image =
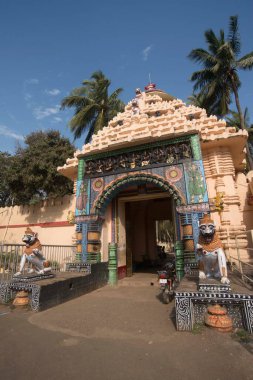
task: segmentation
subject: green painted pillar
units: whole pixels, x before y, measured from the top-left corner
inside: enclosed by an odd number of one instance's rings
[[[83,158],[79,159],[78,163],[78,167],[77,180],[83,180],[83,177],[85,169],[85,162]]]
[[[183,242],[181,241],[176,241],[175,246],[176,265],[176,267],[177,278],[178,278],[180,282],[184,275],[184,249]]]
[[[108,263],[109,275],[108,284],[114,286],[112,285],[117,285],[118,280],[117,267],[117,244],[115,243],[109,243],[109,265]]]
[[[190,136],[191,145],[192,149],[193,157],[195,160],[201,160],[202,157],[200,144],[199,140],[199,136],[197,134]]]

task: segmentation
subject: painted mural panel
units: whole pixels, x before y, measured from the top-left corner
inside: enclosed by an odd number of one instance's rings
[[[88,215],[90,209],[89,205],[90,195],[90,180],[79,180],[77,181],[76,200],[76,210],[75,215],[77,216],[84,215]]]
[[[187,200],[188,204],[192,204],[199,203],[208,202],[208,198],[207,189],[205,178],[204,169],[202,160],[197,161],[191,161],[184,164],[184,170],[186,186],[187,196]]]

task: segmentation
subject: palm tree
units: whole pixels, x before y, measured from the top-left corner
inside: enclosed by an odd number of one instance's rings
[[[231,110],[230,111],[229,115],[225,118],[228,125],[234,127],[238,130],[239,129],[241,129],[241,125],[239,113],[235,111]],[[244,124],[246,130],[249,131],[249,129],[253,128],[253,125],[250,125],[250,118],[248,110],[248,108],[246,107],[243,114]]]
[[[234,94],[237,109],[240,116],[241,124],[241,128],[244,129],[243,117],[239,101],[238,90],[241,84],[238,75],[238,69],[253,69],[253,51],[238,60],[241,45],[238,27],[238,16],[231,16],[230,21],[228,38],[226,40],[223,29],[217,37],[212,29],[205,31],[205,36],[209,51],[202,49],[193,49],[189,55],[190,59],[203,65],[203,69],[192,74],[191,81],[195,81],[194,91],[200,89],[200,93],[208,100],[211,105],[220,104],[221,115],[226,115],[229,111],[228,107],[231,102],[231,95]]]
[[[227,39],[225,39],[225,34],[222,29],[217,37],[212,29],[205,31],[205,38],[208,45],[208,51],[200,48],[192,50],[189,55],[189,58],[203,65],[203,69],[193,73],[191,77],[191,81],[195,82],[194,87],[194,91],[199,90],[201,94],[205,97],[208,102],[210,107],[218,107],[221,115],[226,115],[229,111],[229,105],[231,102],[231,96],[234,95],[235,102],[238,112],[240,120],[240,128],[245,129],[244,120],[240,104],[238,91],[241,84],[238,74],[238,69],[247,70],[253,69],[253,51],[239,58],[241,44],[238,26],[238,16],[230,16],[229,31]]]
[[[245,129],[246,129],[249,135],[248,141],[249,143],[249,148],[251,156],[253,157],[253,124],[250,124],[250,118],[248,110],[248,108],[246,107],[243,114],[244,122]],[[230,112],[230,116],[228,116],[226,117],[226,121],[228,125],[236,128],[237,130],[240,129],[240,125],[241,125],[239,113],[235,111],[231,110]]]
[[[195,107],[204,108],[206,111],[208,116],[213,115],[213,114],[219,116],[220,116],[220,111],[217,107],[217,106],[209,104],[209,103],[203,93],[197,93],[199,94],[193,93],[192,95],[187,98],[187,104],[197,106]]]
[[[108,89],[111,83],[111,81],[100,71],[96,71],[91,75],[91,79],[82,82],[83,86],[75,89],[66,97],[62,100],[61,105],[62,109],[75,107],[75,113],[69,124],[70,129],[74,135],[74,140],[81,137],[82,134],[86,132],[85,144],[90,141],[91,137],[108,124],[109,121],[119,112],[123,111],[124,107],[124,103],[118,98],[119,94],[122,92],[122,88],[117,88],[110,96],[108,93]]]

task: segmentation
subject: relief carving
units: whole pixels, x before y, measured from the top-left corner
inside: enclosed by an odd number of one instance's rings
[[[161,164],[167,164],[171,165],[176,163],[181,160],[189,159],[193,157],[190,142],[184,142],[171,145],[167,144],[162,146],[149,148],[134,152],[128,152],[120,154],[120,155],[91,160],[87,160],[85,174],[89,176],[93,175],[109,173],[113,171],[119,171],[122,169],[129,170],[146,166]]]

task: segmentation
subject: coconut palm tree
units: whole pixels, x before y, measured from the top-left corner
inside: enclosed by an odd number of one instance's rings
[[[105,126],[106,126],[111,119],[119,112],[123,111],[124,107],[124,103],[118,98],[119,94],[122,92],[122,88],[117,88],[110,96],[108,93],[108,89],[111,83],[111,81],[100,71],[96,71],[91,76],[90,80],[86,80],[82,82],[83,86],[75,89],[66,97],[61,101],[61,109],[70,108],[75,108],[75,113],[69,123],[69,126],[74,135],[74,140],[81,137],[86,131],[85,143],[89,142],[93,134],[95,134]]]
[[[241,128],[244,129],[243,116],[239,100],[238,90],[241,85],[238,74],[238,69],[249,70],[253,68],[253,51],[239,59],[241,44],[238,28],[238,16],[231,16],[230,21],[228,38],[225,39],[224,31],[220,29],[220,33],[217,37],[212,29],[208,30],[204,33],[208,47],[208,51],[204,49],[195,49],[190,52],[189,58],[196,62],[201,63],[204,69],[194,72],[191,77],[191,81],[195,82],[194,91],[199,90],[202,95],[208,100],[211,105],[220,104],[221,112],[225,116],[229,111],[228,107],[231,102],[231,95],[234,95],[237,109],[240,116],[241,124]]]
[[[250,118],[248,110],[248,108],[246,107],[243,114],[245,128],[247,131],[249,135],[248,141],[249,143],[249,147],[251,156],[253,157],[253,124],[250,124]],[[238,113],[238,112],[231,110],[229,115],[227,116],[226,117],[226,121],[228,125],[236,128],[237,130],[240,129],[241,122],[240,121],[240,117]]]
[[[199,94],[193,93],[192,95],[187,98],[187,104],[196,106],[197,107],[202,108],[206,110],[208,116],[213,115],[220,116],[221,114],[221,112],[219,108],[215,105],[210,104],[207,100],[203,93],[197,93]]]
[[[245,129],[244,119],[240,104],[238,91],[241,84],[238,74],[238,69],[247,70],[253,69],[253,51],[239,58],[241,44],[238,26],[238,16],[231,16],[230,19],[228,36],[226,39],[222,29],[217,37],[212,29],[205,31],[205,38],[208,46],[208,50],[202,49],[201,48],[192,50],[189,55],[190,59],[202,65],[203,69],[193,73],[190,79],[194,82],[194,91],[200,90],[200,93],[205,97],[209,104],[209,106],[216,107],[220,110],[221,115],[226,115],[229,111],[229,104],[231,103],[233,94],[240,119],[240,128]]]
[[[229,115],[225,116],[227,117],[225,118],[228,125],[234,127],[238,130],[239,129],[241,129],[241,125],[239,113],[235,111],[231,110],[230,111]],[[250,125],[250,118],[248,110],[248,108],[246,107],[243,114],[244,124],[245,128],[248,131],[253,128],[253,125]]]

